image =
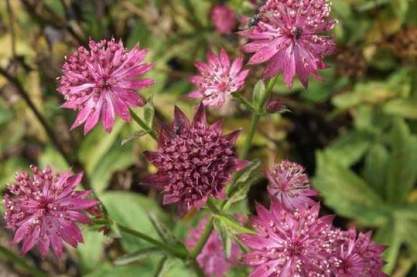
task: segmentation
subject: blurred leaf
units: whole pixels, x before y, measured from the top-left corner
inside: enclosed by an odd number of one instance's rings
[[[115,267],[108,263],[100,266],[93,272],[89,274],[85,275],[85,277],[113,277],[117,276],[130,277],[136,277],[141,276],[145,277],[149,276],[153,276],[153,271],[154,269],[152,265],[148,263],[146,264],[132,264],[124,266],[117,266]]]
[[[149,248],[144,248],[140,250],[134,252],[120,257],[115,260],[114,263],[117,266],[121,266],[137,262],[147,258],[150,255],[163,254],[160,249],[159,249],[155,247],[147,247]]]
[[[327,147],[325,151],[326,155],[338,161],[339,164],[345,167],[349,167],[358,161],[365,153],[368,149],[371,144],[372,140],[372,136],[366,132],[360,131],[353,131],[342,135],[328,147]]]
[[[401,203],[405,201],[408,194],[417,180],[417,167],[415,166],[417,163],[417,137],[411,135],[407,125],[401,120],[397,121],[392,130],[392,142],[391,140],[392,153],[388,162],[387,171],[387,178],[386,195],[389,201],[396,203]]]
[[[106,237],[100,232],[94,231],[84,227],[83,232],[83,236],[84,242],[77,247],[77,251],[79,256],[82,269],[84,273],[92,271],[102,262],[104,252],[104,244]]]
[[[317,152],[317,169],[316,176],[313,183],[314,187],[318,189],[323,197],[326,204],[335,209],[337,213],[343,216],[354,218],[367,225],[380,225],[387,221],[387,216],[383,209],[382,200],[363,180],[341,164],[337,159],[322,152]]]
[[[39,159],[40,166],[43,168],[47,166],[52,166],[55,170],[62,171],[68,170],[68,165],[64,158],[62,157],[60,153],[56,151],[53,147],[49,146],[47,146],[43,153],[41,155]]]
[[[154,117],[155,113],[155,109],[152,103],[150,102],[148,102],[144,108],[144,120],[147,125],[152,128],[153,124]]]
[[[124,125],[124,122],[118,119],[113,127],[112,133],[108,134],[100,127],[95,128],[86,138],[83,142],[81,146],[79,151],[79,155],[80,159],[84,164],[88,173],[92,174],[98,165],[114,143],[118,137],[118,136]]]
[[[100,198],[107,210],[110,216],[115,222],[146,234],[158,240],[158,235],[147,214],[149,212],[156,213],[160,218],[164,218],[163,214],[157,203],[142,195],[128,192],[105,192]],[[127,234],[123,234],[122,240],[122,244],[126,251],[130,253],[142,249],[147,246],[150,246],[149,243]]]
[[[126,168],[133,164],[135,160],[132,149],[132,145],[126,145],[122,147],[117,144],[100,160],[92,174],[90,174],[91,182],[97,194],[104,191],[108,187],[108,183],[115,172]]]
[[[124,145],[133,141],[142,137],[147,134],[145,131],[141,130],[142,131],[137,131],[130,135],[126,138],[121,141],[121,145],[124,146]]]
[[[383,109],[385,113],[396,116],[400,116],[409,119],[417,119],[417,102],[410,99],[403,98],[401,99],[395,99],[388,102],[383,106]]]
[[[365,159],[365,163],[363,173],[365,179],[368,183],[374,190],[376,192],[383,198],[385,198],[385,190],[387,170],[387,164],[389,157],[388,151],[383,145],[379,144],[374,144],[370,149]]]
[[[256,84],[253,91],[252,101],[253,106],[257,108],[259,111],[262,107],[266,92],[265,84],[264,84],[263,80],[259,80]]]

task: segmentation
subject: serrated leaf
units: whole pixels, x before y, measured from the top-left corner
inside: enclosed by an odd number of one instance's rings
[[[365,179],[368,183],[382,198],[386,198],[385,191],[386,180],[387,170],[387,163],[389,158],[389,154],[387,150],[383,145],[379,144],[374,144],[370,149],[365,158],[365,163],[363,171],[363,175]]]
[[[405,201],[408,194],[417,180],[417,137],[411,135],[407,125],[403,120],[397,121],[392,130],[391,146],[393,150],[388,162],[387,169],[387,178],[386,195],[388,200],[393,203],[401,203]]]
[[[239,234],[248,233],[252,234],[256,233],[252,230],[244,226],[238,222],[234,219],[224,215],[216,214],[212,216],[217,220],[225,227],[227,231],[231,232],[233,234]]]
[[[214,226],[217,231],[219,234],[223,245],[223,249],[225,254],[225,257],[229,258],[231,256],[232,246],[232,240],[229,234],[224,226],[218,221],[214,221]]]
[[[351,171],[340,164],[338,160],[320,151],[317,155],[317,169],[316,176],[313,183],[315,188],[319,190],[324,199],[325,203],[335,209],[341,215],[357,219],[362,223],[368,225],[380,225],[386,222],[387,217],[382,200],[376,192],[362,179]]]

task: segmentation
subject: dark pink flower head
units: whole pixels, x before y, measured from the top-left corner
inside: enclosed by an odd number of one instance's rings
[[[237,24],[237,20],[235,12],[228,6],[224,4],[218,4],[213,7],[213,8],[211,12],[211,20],[214,26],[219,33],[224,34],[228,34],[232,33]]]
[[[181,110],[176,107],[174,121],[172,126],[162,128],[160,132],[158,150],[154,152],[145,152],[146,158],[158,168],[157,173],[148,177],[146,182],[155,185],[161,189],[164,195],[164,204],[179,203],[181,211],[187,211],[193,208],[199,208],[203,206],[209,197],[224,198],[224,187],[234,172],[241,169],[246,165],[246,161],[238,160],[234,147],[239,131],[233,132],[227,135],[222,135],[222,125],[219,121],[211,125],[207,124],[204,105],[201,104],[192,122],[190,122]]]
[[[310,75],[317,76],[317,71],[325,67],[323,60],[325,56],[331,53],[334,48],[334,43],[331,38],[322,34],[334,28],[335,22],[330,15],[331,8],[327,0],[268,0],[259,10],[257,25],[241,32],[241,35],[251,40],[243,49],[247,52],[254,53],[248,64],[258,64],[268,62],[264,74],[266,78],[270,78],[282,72],[286,84],[290,87],[296,74],[304,86],[308,86],[308,78]]]
[[[230,257],[226,257],[225,252],[221,238],[217,231],[212,231],[210,236],[197,258],[199,264],[207,276],[220,277],[224,276],[229,270],[237,261],[240,255],[240,251],[239,246],[235,243],[232,244],[231,250]],[[191,252],[195,246],[203,233],[208,222],[209,221],[205,218],[201,220],[196,228],[190,230],[186,239],[186,246]]]
[[[88,133],[101,120],[106,131],[110,132],[114,124],[116,115],[126,121],[130,121],[130,115],[129,108],[144,105],[145,101],[137,92],[138,89],[144,88],[153,84],[153,80],[149,79],[140,79],[141,76],[152,68],[152,65],[144,63],[144,59],[147,51],[136,46],[130,50],[125,49],[121,41],[117,42],[113,39],[111,40],[104,40],[97,42],[90,40],[88,49],[80,47],[66,60],[63,66],[63,74],[59,80],[59,86],[58,91],[66,98],[63,107],[75,110],[79,112],[75,121],[72,126],[72,129],[84,124],[84,133]]]
[[[244,256],[245,263],[254,268],[250,276],[255,277],[269,277],[278,276],[282,277],[307,276],[329,276],[325,274],[329,271],[330,266],[327,259],[332,247],[329,239],[335,235],[331,225],[332,217],[329,216],[318,218],[320,206],[321,205],[317,204],[305,209],[291,211],[282,206],[279,202],[273,201],[269,210],[259,204],[257,207],[257,216],[253,218],[252,224],[256,231],[256,234],[246,235],[241,235],[242,242],[249,248],[249,252]]]
[[[266,173],[269,180],[268,191],[270,195],[284,205],[286,208],[291,209],[306,207],[315,203],[310,197],[318,194],[314,190],[310,188],[308,176],[306,175],[302,166],[296,163],[285,160],[274,166]]]
[[[356,230],[350,230],[345,233],[345,239],[338,246],[335,254],[330,260],[333,268],[334,276],[347,277],[357,276],[358,277],[365,277],[370,276],[381,277],[386,276],[382,270],[384,264],[382,259],[382,255],[384,251],[384,247],[376,244],[371,240],[371,233],[361,233],[357,234]]]
[[[207,54],[208,59],[208,63],[196,62],[195,65],[199,71],[200,74],[192,77],[191,81],[196,87],[196,89],[187,95],[192,98],[202,99],[202,103],[208,106],[212,106],[219,107],[223,105],[233,92],[236,92],[244,86],[245,80],[250,70],[243,70],[243,58],[239,57],[232,62],[224,49],[221,49],[220,54],[216,55],[211,52]]]
[[[15,232],[13,243],[17,244],[22,242],[22,251],[27,254],[36,244],[42,256],[46,256],[50,247],[58,257],[62,255],[63,249],[63,241],[75,247],[83,240],[82,235],[77,223],[89,223],[89,218],[86,213],[87,209],[91,209],[96,207],[98,201],[87,199],[91,191],[74,191],[75,187],[79,184],[82,178],[82,174],[73,175],[69,171],[61,174],[55,174],[48,168],[42,171],[35,167],[31,167],[32,171],[31,175],[25,172],[18,173],[16,177],[16,182],[7,188],[4,197],[4,202],[5,212],[4,217],[7,228]]]

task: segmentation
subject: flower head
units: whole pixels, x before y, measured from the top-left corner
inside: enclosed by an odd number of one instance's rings
[[[145,152],[146,158],[158,168],[157,173],[148,177],[146,182],[155,185],[161,189],[164,195],[164,204],[178,203],[182,211],[187,211],[193,208],[199,208],[203,206],[209,197],[223,198],[225,185],[235,171],[242,169],[247,163],[238,159],[234,147],[239,131],[233,132],[227,135],[222,135],[222,127],[220,122],[207,125],[205,107],[201,104],[192,122],[190,122],[181,110],[176,107],[174,121],[172,125],[161,129],[159,137],[158,150],[154,152]]]
[[[241,32],[241,35],[252,41],[244,46],[244,51],[254,53],[248,64],[258,64],[266,62],[268,63],[264,73],[266,78],[270,78],[282,72],[285,81],[288,86],[291,87],[295,75],[297,75],[304,86],[308,86],[308,77],[312,75],[316,76],[318,70],[325,67],[323,60],[324,57],[332,52],[334,47],[334,42],[329,38],[322,34],[334,28],[335,22],[330,15],[331,8],[327,0],[267,0],[265,4],[260,8],[257,16],[259,20],[255,26]]]
[[[136,47],[130,50],[125,49],[121,41],[117,42],[114,40],[104,40],[97,42],[90,40],[88,49],[80,47],[66,60],[63,66],[63,74],[59,80],[59,86],[58,91],[66,98],[63,107],[79,111],[76,119],[72,126],[74,128],[84,124],[84,133],[88,133],[91,129],[95,127],[100,119],[106,131],[110,132],[114,124],[117,115],[126,121],[130,120],[129,108],[139,106],[143,106],[145,102],[143,98],[137,94],[137,90],[143,88],[147,87],[153,84],[152,79],[138,79],[145,73],[151,69],[153,65],[143,63],[147,50]]]
[[[209,51],[208,56],[208,63],[196,62],[195,65],[199,71],[200,75],[196,75],[191,78],[191,82],[198,88],[187,95],[192,98],[202,99],[202,103],[208,106],[214,106],[219,107],[223,105],[233,92],[236,92],[244,86],[245,80],[250,70],[242,70],[243,64],[243,58],[239,57],[232,62],[224,49],[223,48],[218,56]]]
[[[15,183],[8,187],[4,196],[4,202],[5,212],[4,217],[7,228],[15,232],[13,242],[17,244],[22,242],[22,247],[23,253],[28,253],[36,244],[42,256],[46,256],[50,247],[58,257],[62,255],[63,249],[63,241],[75,247],[83,240],[82,235],[77,223],[89,223],[89,218],[86,214],[87,209],[95,208],[98,201],[87,199],[90,191],[74,191],[75,187],[79,184],[82,178],[82,174],[73,175],[69,172],[58,174],[53,173],[49,168],[42,171],[35,167],[31,167],[32,171],[32,175],[25,172],[17,174]]]
[[[357,234],[356,230],[350,230],[345,233],[345,238],[336,249],[335,255],[330,259],[335,276],[346,277],[356,276],[361,277],[371,276],[380,277],[387,276],[382,272],[383,262],[381,257],[385,247],[375,244],[371,239],[371,233],[361,233]]]
[[[211,12],[211,20],[217,31],[222,34],[229,34],[233,31],[237,24],[237,19],[234,11],[228,6],[224,4],[218,4],[213,7],[213,8]]]
[[[197,261],[207,276],[221,277],[225,275],[230,268],[236,263],[240,255],[239,246],[233,242],[231,249],[230,257],[226,257],[224,248],[220,236],[217,231],[213,230],[211,234],[203,248],[197,258]],[[204,231],[205,227],[208,223],[208,220],[205,218],[201,220],[196,228],[190,230],[187,237],[185,242],[188,249],[191,251],[196,245]]]
[[[267,176],[269,180],[268,190],[269,194],[283,204],[286,208],[291,209],[306,207],[315,203],[310,197],[318,194],[314,190],[310,188],[308,176],[306,175],[302,166],[296,163],[284,160],[267,172]]]
[[[280,276],[284,277],[299,276],[328,276],[322,274],[329,270],[328,254],[331,250],[332,245],[328,243],[334,236],[334,232],[331,225],[332,217],[318,217],[320,205],[318,204],[306,209],[291,211],[283,207],[279,202],[273,201],[269,210],[259,204],[257,207],[257,216],[252,220],[252,224],[257,234],[245,235],[240,236],[242,241],[249,249],[249,253],[245,255],[244,259],[245,263],[254,268],[251,277],[265,277]]]

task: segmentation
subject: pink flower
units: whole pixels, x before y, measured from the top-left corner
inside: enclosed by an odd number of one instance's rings
[[[255,277],[267,277],[278,276],[282,277],[305,276],[329,276],[324,274],[330,267],[328,260],[328,253],[331,252],[332,245],[328,243],[335,236],[331,226],[332,216],[318,217],[320,207],[319,203],[307,209],[291,211],[284,208],[279,202],[273,201],[269,210],[259,204],[257,207],[257,216],[252,220],[252,224],[257,233],[252,235],[241,235],[242,242],[249,248],[249,252],[245,255],[244,259],[245,263],[254,268],[250,276]]]
[[[146,152],[144,156],[159,169],[157,173],[148,177],[145,182],[155,185],[161,189],[164,195],[163,204],[179,203],[182,212],[195,208],[201,208],[206,202],[209,197],[224,198],[224,188],[233,173],[243,168],[248,163],[238,159],[234,147],[239,131],[233,132],[227,135],[223,135],[221,122],[217,122],[212,125],[207,125],[205,109],[202,103],[191,123],[179,108],[175,107],[175,117],[172,125],[163,127],[160,132],[157,152]]]
[[[317,77],[317,71],[325,67],[323,60],[325,56],[330,54],[334,48],[334,43],[331,38],[322,35],[334,28],[335,22],[330,15],[331,8],[329,3],[325,0],[268,0],[259,10],[257,25],[239,33],[252,41],[242,48],[249,53],[254,53],[248,64],[255,64],[268,63],[263,76],[270,78],[282,72],[286,84],[291,87],[296,74],[304,86],[308,86],[308,77],[312,75]]]
[[[217,31],[222,34],[228,34],[232,33],[237,24],[237,19],[234,11],[228,6],[224,4],[218,4],[213,7],[213,8],[211,12],[211,20]]]
[[[37,245],[41,255],[46,256],[50,247],[58,257],[62,255],[63,249],[63,241],[76,248],[79,242],[83,242],[82,234],[76,223],[89,223],[89,218],[86,214],[87,210],[96,207],[97,201],[85,198],[90,194],[90,191],[74,191],[75,187],[79,184],[82,178],[82,174],[73,175],[69,172],[58,174],[53,173],[49,168],[42,171],[35,167],[31,167],[32,171],[32,176],[25,172],[17,174],[15,183],[8,187],[4,196],[4,202],[5,212],[4,217],[7,228],[15,232],[13,243],[17,244],[22,242],[22,250],[25,254]]]
[[[308,176],[306,175],[302,166],[296,163],[284,160],[267,172],[267,176],[269,180],[268,190],[269,194],[283,204],[286,208],[291,209],[306,207],[315,203],[310,197],[317,195],[316,191],[310,188]]]
[[[191,78],[191,82],[198,88],[187,95],[192,98],[202,99],[203,105],[219,107],[223,105],[233,92],[236,92],[244,86],[246,78],[250,70],[242,70],[243,66],[243,58],[240,57],[231,62],[228,55],[224,49],[221,49],[220,54],[216,55],[210,52],[208,54],[208,63],[196,62],[195,64],[201,75],[196,75]]]
[[[350,230],[345,233],[345,240],[337,247],[335,255],[331,259],[334,275],[342,277],[353,277],[351,276],[364,277],[370,276],[377,277],[388,276],[382,272],[382,268],[384,264],[381,257],[384,251],[384,247],[376,244],[371,239],[371,233],[361,233],[357,234],[356,230]]]
[[[231,249],[230,257],[226,257],[222,241],[220,236],[217,231],[213,230],[209,238],[197,258],[198,263],[204,272],[207,276],[221,277],[225,275],[229,270],[237,261],[240,255],[240,250],[237,244],[233,243]],[[201,220],[196,228],[190,230],[186,239],[186,244],[187,248],[191,251],[195,247],[203,232],[208,222],[209,221],[205,218]]]
[[[145,101],[142,96],[137,94],[137,90],[143,88],[147,87],[153,84],[153,80],[149,79],[138,79],[145,73],[151,69],[152,65],[143,63],[147,50],[141,49],[137,46],[130,50],[125,49],[121,41],[117,42],[114,40],[104,40],[97,42],[90,40],[88,51],[85,47],[80,47],[67,59],[63,66],[63,74],[59,81],[59,86],[58,91],[66,98],[63,107],[75,110],[79,112],[72,126],[74,128],[84,124],[84,134],[88,133],[91,129],[95,127],[100,119],[106,131],[110,132],[114,124],[117,115],[127,122],[131,119],[129,109],[130,108],[144,105]]]

